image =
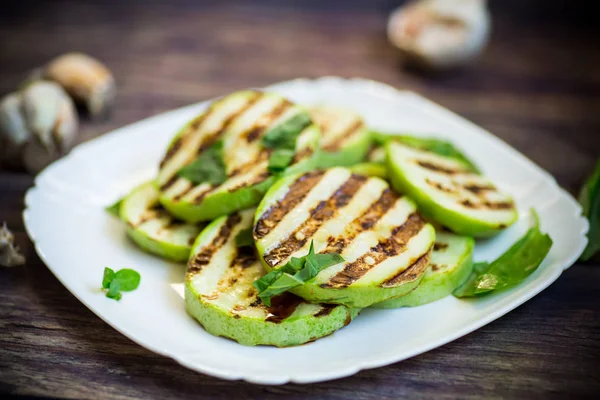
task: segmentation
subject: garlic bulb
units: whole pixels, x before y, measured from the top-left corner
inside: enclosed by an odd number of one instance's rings
[[[441,69],[455,67],[466,63],[476,57],[488,40],[490,29],[490,21],[485,0],[420,0],[411,2],[396,9],[391,15],[388,22],[388,39],[396,47],[407,62],[432,69]]]
[[[58,57],[50,62],[45,69],[44,76],[48,79],[52,80],[58,83],[74,98],[76,102],[83,104],[92,116],[96,116],[105,113],[108,108],[112,105],[116,91],[114,79],[109,69],[104,66],[101,62],[87,55],[79,53],[69,53]]]
[[[25,257],[20,253],[18,248],[14,244],[14,235],[7,227],[5,222],[0,228],[0,266],[5,267],[12,267],[22,265],[25,263]]]
[[[7,150],[2,152],[3,159],[12,165],[22,165],[30,172],[37,173],[51,162],[63,155],[73,146],[76,137],[78,125],[78,117],[72,100],[60,86],[53,82],[37,81],[26,86],[22,92],[8,95],[0,103],[0,134]]]

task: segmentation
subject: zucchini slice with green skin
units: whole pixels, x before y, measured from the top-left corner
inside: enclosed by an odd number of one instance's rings
[[[254,246],[237,247],[235,238],[239,232],[252,227],[254,210],[250,209],[227,216],[221,217],[211,223],[200,235],[195,243],[188,265],[185,283],[185,299],[187,311],[211,334],[230,338],[244,345],[271,345],[279,347],[299,345],[326,336],[347,325],[357,315],[359,310],[337,305],[309,303],[290,293],[286,293],[272,298],[271,306],[267,307],[258,299],[256,290],[252,284],[266,273],[256,254]]]
[[[472,171],[470,166],[457,159],[410,147],[390,140],[385,146],[389,173],[394,188],[401,193],[405,193],[418,203],[419,208],[426,217],[433,219],[457,234],[478,237],[487,237],[495,234],[515,222],[518,216],[514,202],[510,196],[499,191],[490,180]]]
[[[355,164],[365,160],[371,145],[371,136],[359,114],[347,109],[329,106],[314,107],[309,110],[313,120],[320,128],[321,132],[319,160],[319,168],[327,168],[337,166],[347,166]]]
[[[163,209],[159,202],[159,192],[151,181],[139,186],[124,198],[120,206],[119,216],[126,223],[128,235],[139,247],[148,252],[173,261],[184,262],[188,260],[193,243],[203,227],[202,225],[189,224],[175,219]]]
[[[374,304],[372,308],[393,308],[417,306],[427,304],[446,297],[470,275],[472,268],[472,254],[474,246],[474,238],[443,232],[436,232],[436,239],[431,258],[431,263],[418,287],[407,295]]]
[[[212,103],[207,110],[184,126],[171,143],[160,165],[157,184],[161,192],[160,201],[168,211],[178,218],[189,222],[206,221],[256,205],[276,179],[268,170],[271,150],[262,145],[262,138],[279,127],[285,131],[285,136],[296,137],[295,154],[292,167],[297,171],[312,168],[313,154],[317,147],[320,134],[319,128],[311,121],[308,111],[275,94],[248,90],[234,93]],[[222,152],[227,178],[222,184],[203,183],[197,184],[177,174],[218,141],[222,141]]]
[[[388,177],[387,168],[385,164],[378,163],[374,162],[364,162],[360,163],[350,166],[349,168],[352,172],[357,174],[372,177],[378,177],[382,179],[387,179]]]
[[[291,291],[309,301],[344,304],[350,307],[362,308],[384,300],[406,294],[416,287],[428,265],[435,236],[434,228],[420,216],[413,201],[392,191],[383,179],[352,174],[347,168],[333,168],[285,177],[279,181],[270,189],[257,209],[253,234],[257,248],[267,270],[282,267],[293,257],[306,256],[312,241],[316,253],[340,253],[345,261],[321,270],[316,277]]]

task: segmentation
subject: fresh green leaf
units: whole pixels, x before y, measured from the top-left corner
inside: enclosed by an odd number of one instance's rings
[[[115,271],[108,267],[105,267],[103,275],[102,287],[105,289],[108,289],[115,276]]]
[[[502,256],[490,263],[484,262],[475,264],[471,276],[452,293],[457,297],[470,297],[482,295],[492,291],[505,289],[515,286],[520,283],[537,269],[548,253],[552,245],[552,240],[547,234],[543,234],[539,228],[539,219],[536,212],[532,209],[534,223],[527,233],[515,243]]]
[[[295,151],[289,149],[281,148],[273,151],[274,152],[270,155],[268,168],[269,172],[273,173],[277,173],[281,172],[287,168],[291,163],[295,155]]]
[[[480,172],[477,166],[465,156],[463,152],[458,149],[450,142],[434,138],[422,138],[408,135],[398,134],[388,134],[372,131],[371,134],[374,142],[381,145],[390,140],[397,140],[408,146],[423,150],[429,151],[439,155],[457,159],[465,164],[474,172],[478,173]]]
[[[195,160],[178,171],[178,176],[185,178],[195,184],[208,183],[215,185],[225,182],[227,178],[226,168],[223,156],[223,141],[217,141],[210,147],[201,153]]]
[[[583,186],[579,196],[579,201],[582,205],[583,215],[589,220],[588,242],[587,246],[581,256],[581,260],[586,261],[593,257],[596,253],[600,252],[600,159],[598,159],[595,169]]]
[[[111,205],[105,208],[106,211],[111,214],[117,217],[120,217],[120,208],[124,198],[121,198]]]
[[[139,273],[137,271],[130,269],[122,269],[117,271],[113,280],[114,281],[118,281],[120,284],[120,290],[126,292],[135,290],[139,286],[141,278]]]
[[[270,298],[303,284],[316,276],[321,270],[344,261],[341,255],[335,253],[315,254],[314,249],[314,242],[311,242],[308,255],[298,258],[292,257],[289,262],[279,268],[272,271],[253,283],[254,286],[259,292],[258,296],[265,305],[270,306]]]
[[[116,300],[120,300],[121,296],[120,289],[120,281],[115,279],[113,279],[110,284],[109,287],[107,294],[106,292],[106,297],[111,298]]]
[[[270,130],[261,140],[262,145],[267,148],[280,149],[285,149],[294,150],[296,146],[296,139],[303,129],[310,125],[312,121],[309,114],[306,112],[302,112],[292,117]]]
[[[252,228],[247,228],[239,231],[235,238],[236,246],[238,247],[242,247],[253,246],[254,244],[253,233]]]

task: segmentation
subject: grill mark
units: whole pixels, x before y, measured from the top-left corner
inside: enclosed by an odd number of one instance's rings
[[[241,221],[241,217],[238,213],[228,216],[225,222],[221,227],[218,233],[211,243],[207,246],[191,260],[188,265],[188,274],[195,274],[201,271],[203,267],[209,264],[212,257],[215,252],[226,243],[230,236],[233,228]]]
[[[301,152],[296,152],[293,159],[292,164],[294,164],[304,159],[309,157],[313,152],[313,150],[311,147],[307,147],[300,151]]]
[[[321,252],[325,253],[336,253],[341,254],[346,246],[357,236],[362,232],[369,229],[376,224],[379,220],[393,205],[399,198],[393,191],[387,189],[382,192],[380,197],[374,202],[358,217],[351,222],[340,236],[336,237],[329,237],[327,248]]]
[[[431,268],[433,272],[437,271],[443,267],[444,266],[440,266],[437,264],[431,264]]]
[[[159,165],[159,168],[163,168],[166,164],[178,151],[181,148],[183,140],[183,136],[179,136],[175,141],[169,148],[163,158]]]
[[[324,150],[329,151],[335,151],[342,147],[343,143],[357,131],[364,126],[363,121],[357,120],[340,135],[336,138],[334,142],[324,146]]]
[[[454,169],[443,166],[433,163],[426,161],[420,160],[416,160],[416,163],[421,167],[432,171],[439,172],[444,174],[451,175],[468,172],[468,171],[461,169]]]
[[[467,199],[460,201],[460,204],[467,208],[474,209],[480,209],[485,208],[493,210],[499,210],[512,209],[515,205],[511,202],[492,202],[486,201],[479,203],[475,203]]]
[[[230,193],[244,188],[246,187],[250,187],[260,183],[267,179],[270,175],[271,174],[267,171],[266,171],[262,173],[258,175],[257,175],[251,180],[240,183],[240,184],[229,189],[228,190]]]
[[[473,184],[470,184],[463,186],[463,190],[464,189],[476,195],[478,195],[483,192],[487,191],[491,191],[495,190],[495,187],[491,186],[481,186]]]
[[[271,150],[269,149],[263,149],[256,158],[240,166],[230,173],[227,178],[229,178],[245,173],[262,162],[266,161],[269,157]]]
[[[160,187],[160,191],[163,192],[170,188],[179,178],[177,175],[178,174],[175,174],[165,183],[161,186]]]
[[[212,185],[209,189],[201,193],[195,197],[192,201],[193,204],[200,204],[204,198],[214,190],[216,186],[214,185]]]
[[[279,323],[283,322],[287,318],[292,315],[299,305],[305,301],[301,298],[290,293],[286,292],[271,298],[271,306],[267,307],[268,315],[265,322]]]
[[[232,114],[227,117],[218,130],[217,130],[212,134],[204,139],[201,144],[197,152],[197,154],[202,152],[212,145],[223,135],[225,131],[230,125],[234,123],[237,118],[255,104],[263,97],[263,93],[259,92],[253,92],[251,96],[246,103]]]
[[[235,258],[233,260],[231,267],[239,266],[243,269],[249,268],[257,262],[257,258],[254,247],[250,246],[245,246],[240,248],[236,248],[237,253]]]
[[[457,193],[455,189],[444,185],[438,182],[436,182],[426,177],[425,181],[428,185],[438,190],[447,193],[452,193],[450,194]]]
[[[191,183],[187,188],[182,191],[172,198],[173,201],[176,202],[180,200],[197,186],[195,186],[192,184]]]
[[[426,224],[418,213],[412,213],[403,224],[392,229],[391,236],[385,239],[381,240],[366,253],[361,256],[354,261],[347,264],[342,270],[332,277],[328,282],[321,285],[324,288],[344,288],[355,282],[380,263],[388,258],[393,257],[406,250],[406,246],[411,238],[417,235]]]
[[[329,315],[337,306],[338,305],[330,304],[321,304],[321,310],[319,310],[315,315],[314,313],[314,317],[323,317]]]
[[[435,242],[433,248],[434,251],[444,251],[448,248],[448,244],[439,242]]]
[[[270,207],[258,220],[254,229],[254,239],[258,240],[264,237],[282,220],[285,215],[299,204],[308,194],[313,187],[318,184],[325,172],[323,171],[313,171],[300,176],[295,182],[291,184],[288,191],[283,198]]]
[[[258,139],[265,130],[280,116],[287,110],[292,107],[292,103],[285,99],[268,113],[261,116],[249,130],[245,132],[241,135],[241,139],[245,139],[249,143],[250,143]]]
[[[326,221],[335,218],[339,210],[347,205],[367,180],[368,178],[356,175],[352,175],[346,182],[339,187],[329,199],[321,201],[318,205],[311,210],[309,218],[296,228],[293,232],[268,254],[264,255],[264,259],[269,265],[273,266],[286,259],[305,244]]]
[[[400,286],[402,284],[414,281],[420,276],[421,276],[429,265],[431,253],[431,248],[424,253],[424,254],[420,256],[407,268],[396,275],[389,278],[380,285],[385,288],[388,288]]]

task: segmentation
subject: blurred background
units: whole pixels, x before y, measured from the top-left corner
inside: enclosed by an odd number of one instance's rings
[[[594,2],[579,0],[493,0],[488,2],[492,21],[492,37],[480,58],[463,68],[445,73],[427,74],[403,67],[386,36],[386,25],[390,12],[404,2],[387,0],[207,1],[64,1],[35,1],[3,2],[0,20],[0,94],[10,92],[34,69],[65,52],[81,51],[101,60],[115,75],[118,93],[114,109],[109,117],[92,123],[83,120],[79,141],[164,111],[251,86],[260,86],[293,78],[331,75],[369,78],[387,83],[397,88],[416,91],[484,127],[510,143],[557,177],[560,183],[573,190],[591,168],[600,149],[600,141],[589,138],[600,134],[600,49],[598,45],[600,26],[591,9]]]

